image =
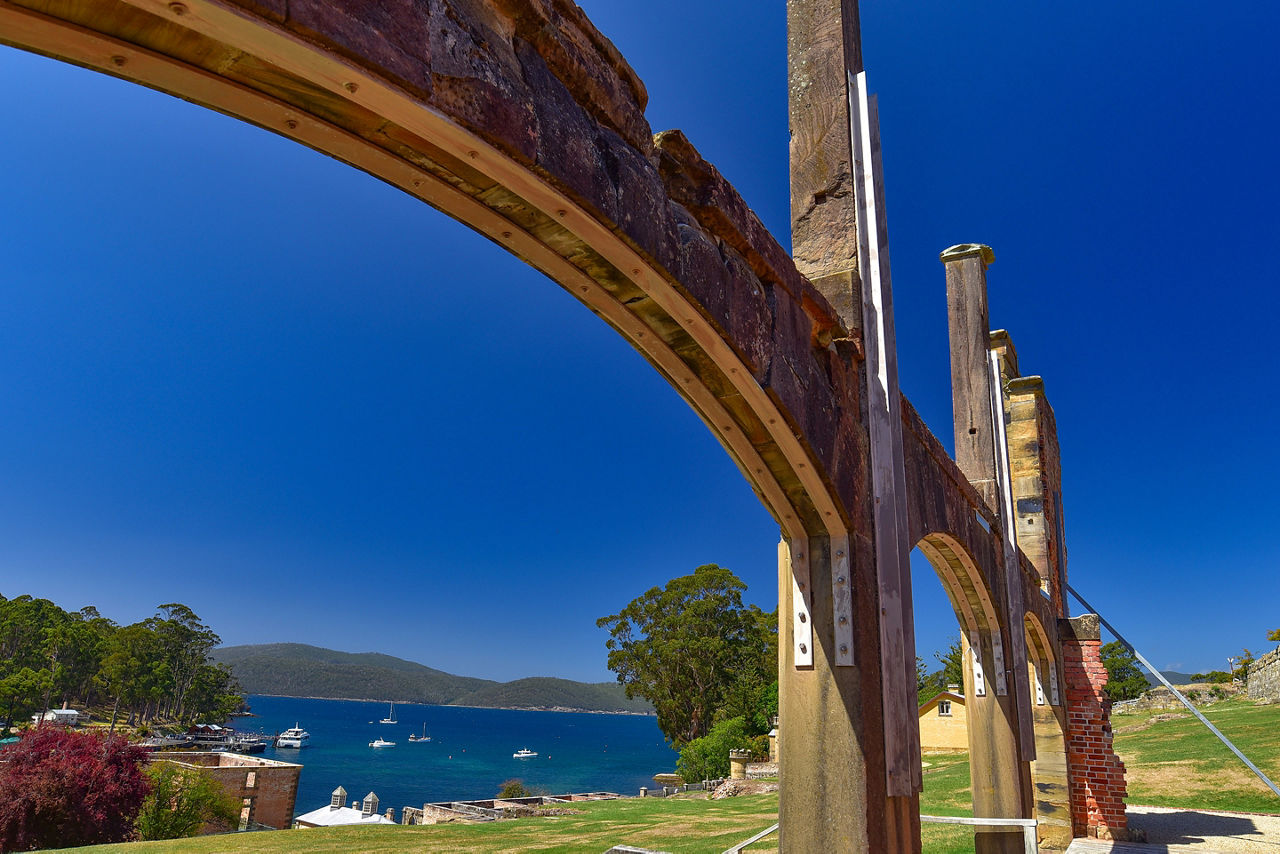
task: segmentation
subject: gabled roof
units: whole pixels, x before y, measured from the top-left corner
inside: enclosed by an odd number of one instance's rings
[[[918,715],[923,715],[929,710],[935,707],[940,700],[949,700],[954,703],[958,703],[962,706],[966,704],[964,695],[945,690],[940,692],[919,707]]]
[[[362,824],[396,824],[381,814],[365,816],[361,810],[345,807],[334,808],[328,805],[296,817],[295,822],[318,826],[332,826]]]

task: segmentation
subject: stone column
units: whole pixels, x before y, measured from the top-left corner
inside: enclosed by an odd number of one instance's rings
[[[743,780],[747,778],[746,767],[751,755],[749,750],[729,750],[730,779],[735,780]]]

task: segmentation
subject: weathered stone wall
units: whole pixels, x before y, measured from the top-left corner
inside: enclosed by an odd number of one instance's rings
[[[1125,766],[1113,750],[1109,702],[1104,691],[1108,678],[1100,653],[1101,646],[1099,620],[1094,614],[1059,621],[1068,707],[1067,746],[1073,831],[1078,836],[1123,840],[1127,838]]]
[[[211,752],[195,753],[174,751],[153,753],[152,761],[167,761],[182,767],[196,769],[200,774],[217,782],[225,792],[239,801],[247,799],[252,803],[251,820],[263,826],[278,829],[287,829],[291,827],[295,810],[297,787],[301,765],[235,754]]]
[[[1280,700],[1280,648],[1259,658],[1249,667],[1247,677],[1247,686],[1248,696],[1252,699],[1263,699]]]

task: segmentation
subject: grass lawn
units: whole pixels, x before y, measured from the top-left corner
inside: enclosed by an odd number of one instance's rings
[[[717,854],[777,822],[778,796],[774,793],[713,801],[678,798],[662,799],[625,799],[574,804],[580,815],[531,818],[472,825],[450,824],[431,826],[315,829],[208,837],[167,842],[141,843],[80,849],[95,854],[133,854],[205,852],[398,852],[542,852],[560,854],[599,853],[619,843],[683,854]],[[753,852],[777,851],[776,835],[751,848]]]
[[[717,854],[777,821],[778,795],[769,793],[709,802],[701,798],[631,799],[573,804],[582,814],[522,819],[485,824],[402,827],[342,828],[208,837],[164,843],[139,843],[92,848],[94,854],[125,854],[225,852],[461,852],[544,852],[597,854],[618,843],[682,854]],[[1115,747],[1128,766],[1129,802],[1161,806],[1280,813],[1280,801],[1191,715],[1156,721],[1157,712],[1114,716]],[[1280,705],[1258,706],[1246,700],[1230,700],[1211,706],[1205,714],[1270,776],[1280,779]],[[947,816],[972,815],[968,754],[926,755],[921,813]],[[922,830],[925,854],[973,854],[972,828],[924,823]],[[777,851],[776,835],[750,848],[751,853]]]
[[[1280,813],[1280,800],[1192,715],[1184,712],[1173,720],[1152,720],[1172,712],[1147,712],[1112,716],[1115,749],[1126,764],[1130,804],[1271,813]],[[1280,780],[1280,705],[1257,705],[1246,699],[1233,699],[1202,708],[1201,712],[1272,780]]]

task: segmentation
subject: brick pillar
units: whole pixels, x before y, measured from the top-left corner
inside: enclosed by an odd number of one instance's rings
[[[1067,713],[1067,752],[1073,832],[1078,837],[1121,840],[1127,839],[1125,767],[1113,749],[1110,719],[1110,703],[1104,692],[1108,677],[1101,660],[1099,618],[1095,615],[1087,614],[1059,621],[1064,670]]]

